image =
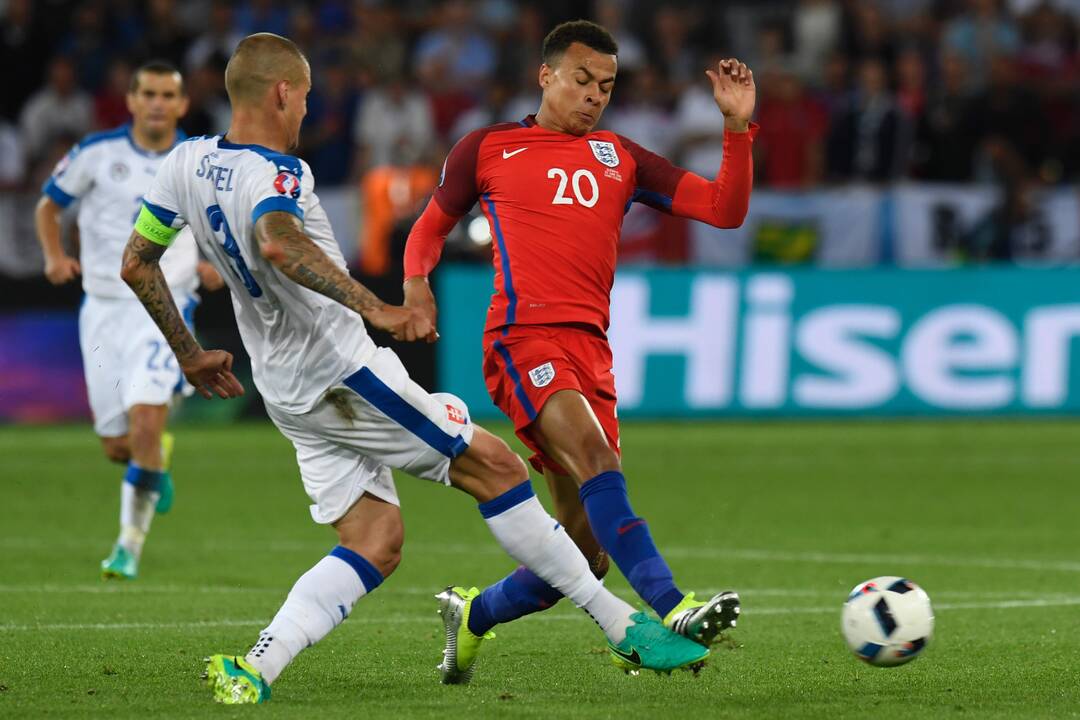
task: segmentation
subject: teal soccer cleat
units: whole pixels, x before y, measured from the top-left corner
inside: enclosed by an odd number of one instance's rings
[[[103,580],[115,579],[126,580],[136,580],[138,569],[138,559],[120,544],[115,544],[109,557],[101,562],[101,576]]]
[[[659,621],[639,611],[630,617],[635,623],[628,628],[625,640],[617,645],[609,642],[608,648],[613,664],[628,673],[636,674],[642,669],[650,669],[658,673],[665,672],[669,674],[675,669],[687,669],[697,673],[704,665],[710,650],[668,629]]]

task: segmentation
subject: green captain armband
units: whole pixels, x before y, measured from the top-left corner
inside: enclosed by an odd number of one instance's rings
[[[171,221],[175,219],[176,215],[158,207],[158,212],[167,217],[161,218],[144,201],[134,226],[136,231],[145,238],[157,244],[167,247],[171,245],[175,237],[179,233],[179,229],[171,227]],[[167,218],[169,223],[164,222]]]

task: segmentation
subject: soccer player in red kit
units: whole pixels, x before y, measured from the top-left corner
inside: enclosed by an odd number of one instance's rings
[[[488,220],[494,241],[495,292],[487,314],[484,342],[484,375],[494,403],[513,421],[519,437],[536,453],[531,460],[548,480],[558,518],[602,577],[610,555],[633,587],[670,628],[707,646],[719,631],[734,625],[739,609],[738,595],[727,591],[703,603],[679,590],[644,521],[631,510],[621,469],[612,358],[606,336],[619,235],[624,214],[633,201],[720,227],[738,227],[746,215],[752,182],[751,144],[757,127],[749,123],[757,94],[751,71],[732,58],[707,71],[725,127],[723,164],[712,181],[679,168],[621,135],[594,129],[611,97],[617,69],[617,44],[603,27],[583,20],[557,26],[545,39],[538,80],[543,92],[540,111],[518,122],[497,124],[468,133],[448,154],[438,189],[410,233],[405,253],[405,305],[426,309],[434,323],[437,308],[426,278],[438,262],[446,235],[477,201]],[[496,624],[551,606],[561,595],[527,570],[523,567],[482,592],[451,587],[439,596],[447,622],[448,654],[442,669],[444,682],[467,682],[484,634]]]

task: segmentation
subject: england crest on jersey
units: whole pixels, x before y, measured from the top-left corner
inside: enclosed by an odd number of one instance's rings
[[[611,167],[615,167],[619,165],[620,161],[617,153],[614,144],[610,142],[594,140],[588,140],[589,144],[597,160],[606,166]]]

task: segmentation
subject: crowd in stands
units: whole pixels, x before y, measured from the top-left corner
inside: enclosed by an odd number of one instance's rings
[[[515,2],[508,0],[238,0],[0,0],[0,66],[5,68],[5,92],[0,95],[0,190],[37,188],[61,154],[85,133],[125,122],[124,97],[133,67],[150,58],[168,59],[184,71],[192,107],[182,126],[191,135],[222,133],[229,123],[222,70],[236,42],[249,32],[271,31],[293,38],[311,59],[314,84],[299,153],[310,162],[321,186],[359,183],[378,167],[437,168],[450,145],[471,129],[494,122],[519,119],[538,108],[537,69],[542,38],[555,23],[585,13],[611,30],[619,43],[619,80],[603,124],[701,174],[713,176],[722,158],[722,125],[703,69],[723,57],[736,56],[751,65],[759,86],[756,185],[795,190],[846,181],[880,183],[910,178],[957,183],[1019,178],[1047,185],[1080,180],[1080,0],[740,0],[689,2],[634,0]]]

